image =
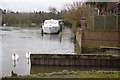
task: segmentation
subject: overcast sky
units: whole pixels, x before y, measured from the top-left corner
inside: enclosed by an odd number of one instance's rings
[[[67,3],[71,3],[74,2],[78,1],[76,2],[81,1],[82,2],[86,0],[84,0],[0,0],[0,8],[5,9],[13,10],[14,11],[25,12],[29,12],[33,11],[31,12],[36,11],[48,11],[49,6],[50,7],[55,7],[59,12],[63,7],[64,9],[64,5]],[[88,1],[120,1],[118,0],[87,0]]]
[[[5,9],[9,9],[10,10],[24,12],[28,12],[33,11],[31,12],[36,11],[48,11],[49,6],[50,7],[54,7],[59,11],[63,8],[66,3],[72,3],[74,1],[81,1],[79,0],[0,0],[0,8]]]

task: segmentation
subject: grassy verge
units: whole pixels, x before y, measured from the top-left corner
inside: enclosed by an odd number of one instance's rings
[[[98,71],[94,70],[88,71],[70,71],[64,70],[60,72],[43,73],[41,73],[32,75],[28,75],[22,76],[21,75],[10,77],[13,78],[120,78],[119,75],[120,75],[120,71]]]

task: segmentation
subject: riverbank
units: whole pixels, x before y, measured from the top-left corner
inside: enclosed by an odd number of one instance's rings
[[[6,77],[7,78],[14,78],[12,79],[19,78],[117,78],[115,79],[119,78],[120,78],[119,74],[120,76],[120,71],[101,71],[103,70],[99,71],[101,70],[95,71],[97,70],[85,71],[72,71],[64,70],[60,72],[56,72],[44,73],[40,73],[32,75],[27,75],[23,76],[19,75],[18,76]],[[2,79],[5,80],[5,78]]]

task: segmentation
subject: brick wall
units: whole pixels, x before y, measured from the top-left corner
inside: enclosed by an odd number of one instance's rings
[[[118,42],[119,38],[118,31],[89,31],[85,30],[83,33],[83,35],[82,42],[83,46],[94,46],[92,47],[96,46],[94,47],[105,46],[118,46]]]

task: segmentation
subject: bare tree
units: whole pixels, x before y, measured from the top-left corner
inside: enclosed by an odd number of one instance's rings
[[[68,22],[72,23],[73,26],[75,26],[79,25],[80,21],[80,20],[82,17],[86,17],[92,15],[93,13],[93,8],[83,3],[79,2],[74,2],[71,4],[66,4],[65,8],[62,10],[62,12],[64,20],[68,21]]]

